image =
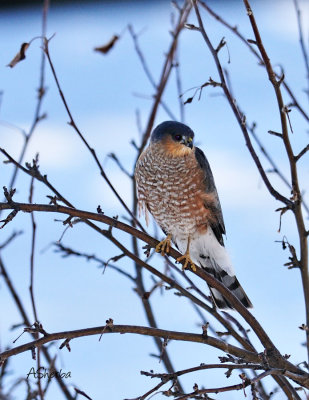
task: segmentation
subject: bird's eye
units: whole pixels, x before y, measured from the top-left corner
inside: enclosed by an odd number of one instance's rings
[[[175,135],[174,138],[176,141],[180,141],[182,138],[182,136],[180,135]]]

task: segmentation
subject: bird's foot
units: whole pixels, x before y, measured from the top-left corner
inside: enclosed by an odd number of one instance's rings
[[[168,233],[167,237],[156,246],[155,249],[156,252],[160,252],[162,256],[169,252],[171,245],[171,235],[169,234]]]
[[[187,252],[183,255],[184,256],[178,257],[176,261],[180,262],[184,260],[185,260],[184,264],[183,264],[182,268],[183,272],[190,264],[192,270],[195,271],[196,271],[196,267],[194,263],[192,261],[190,256],[189,251],[185,251]]]

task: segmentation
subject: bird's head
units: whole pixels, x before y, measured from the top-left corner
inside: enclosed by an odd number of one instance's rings
[[[178,122],[172,121],[165,121],[157,126],[153,131],[151,135],[151,144],[159,144],[165,152],[174,157],[181,156],[188,154],[192,151],[193,145],[194,132],[190,128],[184,124]]]

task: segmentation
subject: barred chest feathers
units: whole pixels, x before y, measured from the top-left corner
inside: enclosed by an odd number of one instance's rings
[[[205,195],[206,197],[203,172],[199,167],[195,158],[194,149],[185,155],[170,157],[155,144],[151,144],[142,154],[138,160],[136,168],[137,184],[137,191],[140,210],[146,212],[146,222],[148,209],[157,222],[165,232],[170,233],[174,235],[186,237],[202,231],[206,232],[207,226],[207,221],[210,216],[209,210],[205,209]]]

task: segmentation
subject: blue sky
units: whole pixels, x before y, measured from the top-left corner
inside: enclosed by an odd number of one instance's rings
[[[136,121],[136,109],[140,112],[142,127],[146,125],[154,91],[144,74],[126,26],[131,22],[136,32],[141,32],[140,45],[157,82],[170,40],[170,16],[173,9],[168,1],[157,2],[93,3],[82,6],[52,6],[48,17],[48,36],[55,35],[50,44],[50,53],[66,98],[78,126],[97,153],[108,175],[124,199],[131,205],[131,183],[107,156],[111,152],[115,153],[131,173],[136,154],[130,140],[140,141]],[[262,324],[282,353],[292,354],[292,361],[298,363],[306,358],[301,344],[305,337],[297,327],[305,322],[301,283],[298,271],[283,268],[288,256],[277,242],[285,235],[297,247],[297,238],[293,219],[288,215],[283,218],[282,231],[278,234],[279,216],[273,211],[281,205],[270,197],[247,150],[238,125],[226,101],[215,88],[205,88],[200,101],[196,99],[185,107],[185,122],[195,131],[197,143],[207,155],[213,171],[222,205],[227,233],[226,245],[230,253],[239,279],[254,304],[253,313]],[[110,316],[118,324],[146,325],[143,309],[130,281],[107,269],[104,276],[96,264],[72,258],[61,258],[49,245],[62,237],[63,225],[53,220],[59,216],[36,214],[38,233],[35,266],[35,293],[39,316],[46,330],[52,332],[103,325]],[[123,217],[124,211],[102,179],[91,157],[72,128],[67,125],[67,117],[48,66],[46,76],[48,90],[42,106],[48,117],[38,125],[24,159],[31,161],[37,151],[40,155],[40,169],[66,198],[79,208],[95,212],[98,203],[107,215]],[[71,342],[72,353],[62,350],[59,354],[60,367],[73,373],[69,384],[75,384],[95,399],[105,396],[110,399],[133,398],[146,392],[155,382],[139,374],[140,369],[162,371],[164,366],[148,355],[156,350],[152,339],[127,335],[108,335],[99,343],[97,337],[78,339]],[[35,40],[27,52],[27,58],[13,69],[5,67],[23,43],[40,34],[41,10],[35,7],[1,12],[0,17],[0,88],[3,92],[0,113],[0,143],[13,157],[18,157],[22,142],[22,134],[7,124],[13,124],[27,130],[33,119],[40,64],[40,42]],[[280,129],[274,94],[264,71],[235,37],[205,14],[204,24],[214,44],[226,37],[231,63],[225,47],[220,53],[222,64],[229,69],[235,95],[249,122],[258,121],[257,133],[282,170],[288,175],[288,165],[278,138],[268,135],[266,131]],[[308,100],[304,94],[305,72],[299,46],[295,14],[292,1],[252,2],[266,48],[274,65],[284,65],[286,78],[308,111]],[[32,319],[29,291],[30,215],[19,215],[0,234],[0,244],[14,230],[23,229],[24,233],[2,253],[3,259]],[[213,61],[202,39],[196,31],[184,31],[181,36],[179,51],[180,69],[184,91],[217,77]],[[150,299],[161,328],[199,333],[199,319],[187,301],[166,290],[162,296],[157,290]],[[65,233],[61,243],[105,259],[120,253],[111,244],[84,226],[79,224]],[[193,344],[172,343],[167,346],[176,369],[191,367],[203,362],[217,362],[220,352]],[[10,331],[10,325],[20,322],[20,318],[5,286],[2,282],[0,288],[0,341],[2,349],[11,344],[21,330]],[[237,25],[247,38],[253,38],[242,1],[215,4],[216,10],[230,22]],[[307,128],[297,111],[290,114],[294,131],[293,144],[297,154],[308,141]],[[222,372],[206,372],[200,374],[199,382],[207,386],[217,386],[239,382],[236,374],[227,382]],[[11,367],[15,375],[10,377],[25,376],[34,364],[30,355],[26,353],[12,358]],[[179,105],[174,75],[163,98],[179,119]],[[29,178],[20,173],[16,185],[16,201],[27,201],[30,182]],[[123,32],[122,37],[106,57],[92,49],[107,42],[114,35]],[[45,203],[50,191],[41,184],[35,183],[35,203]],[[303,191],[307,189],[308,163],[305,157],[299,165]],[[11,174],[11,166],[0,164],[1,187],[8,184]],[[133,271],[132,261],[123,258],[118,264],[129,272]],[[183,379],[186,390],[190,392],[198,376]],[[60,394],[55,383],[45,398],[51,399]],[[303,22],[308,21],[308,3],[300,2],[303,12]],[[288,191],[274,175],[271,181],[288,196]],[[169,118],[161,108],[156,119],[156,124]],[[130,237],[118,231],[116,236],[129,245]],[[241,395],[235,392],[219,399],[238,399]],[[157,256],[151,262],[160,269],[163,261]],[[30,339],[24,334],[19,344]],[[151,288],[151,280],[147,276],[146,283]],[[308,25],[304,25],[305,33],[308,38]],[[189,22],[196,23],[192,14]]]

